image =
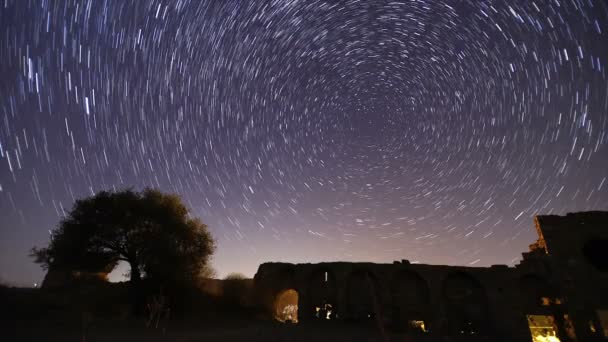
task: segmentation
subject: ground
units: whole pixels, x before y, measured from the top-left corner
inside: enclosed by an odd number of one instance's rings
[[[280,323],[253,310],[241,309],[227,309],[223,302],[213,301],[206,297],[190,300],[197,309],[188,314],[173,315],[168,319],[161,319],[157,327],[146,325],[147,315],[136,317],[129,313],[129,306],[124,300],[128,292],[127,284],[119,284],[111,287],[93,290],[75,288],[68,292],[61,291],[55,292],[36,289],[0,287],[0,341],[30,341],[61,342],[70,341],[93,342],[97,341],[124,342],[141,342],[169,341],[173,342],[244,341],[260,342],[265,341],[289,342],[310,341],[354,341],[377,342],[442,341],[483,341],[483,339],[451,339],[432,337],[423,335],[411,336],[380,328],[371,320],[366,322],[324,321],[316,321],[300,324]]]
[[[179,342],[238,341],[260,342],[265,341],[288,342],[311,341],[360,341],[371,342],[398,341],[402,342],[419,341],[484,341],[480,339],[457,339],[437,338],[433,339],[427,336],[409,336],[402,334],[382,333],[373,327],[352,325],[321,325],[317,324],[299,325],[287,325],[279,323],[261,320],[247,320],[223,321],[212,320],[207,322],[197,321],[189,321],[171,322],[166,330],[146,328],[144,323],[140,321],[106,322],[91,323],[84,335],[80,322],[24,321],[12,326],[8,341],[81,341],[92,342],[99,341],[124,342],[144,341],[148,342],[163,341]]]

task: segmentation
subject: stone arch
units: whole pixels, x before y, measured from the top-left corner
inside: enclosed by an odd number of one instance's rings
[[[327,320],[336,318],[337,302],[337,286],[335,273],[329,268],[323,267],[312,272],[308,278],[307,285],[308,289],[307,293],[308,297],[307,304],[307,314],[317,319]]]
[[[298,295],[298,305],[299,303],[301,290],[297,285],[295,268],[291,265],[273,265],[275,266],[263,275],[263,276],[256,280],[259,289],[258,294],[261,298],[257,299],[262,301],[263,305],[272,318],[282,321],[277,315],[277,301],[282,294],[289,290],[294,290]]]
[[[377,278],[370,270],[364,269],[357,269],[349,274],[347,282],[347,292],[348,314],[349,317],[356,320],[360,320],[371,319],[381,314],[381,298],[380,287]]]
[[[442,289],[443,301],[446,321],[447,333],[454,335],[476,335],[487,332],[488,323],[488,303],[485,291],[480,282],[470,274],[463,272],[455,272],[450,274],[444,279]]]
[[[296,273],[294,267],[290,265],[288,266],[286,265],[276,271],[274,284],[279,290],[283,290],[288,288],[295,287],[296,279],[295,280]]]
[[[298,316],[299,294],[297,290],[290,288],[278,292],[274,299],[273,306],[273,315],[275,319],[281,322],[288,323],[298,323]]]
[[[430,303],[430,290],[427,281],[416,272],[409,270],[401,270],[395,274],[391,282],[391,286],[390,290],[391,296],[391,316],[393,323],[400,327],[409,327],[416,322],[424,327],[424,321],[429,319],[427,313]]]

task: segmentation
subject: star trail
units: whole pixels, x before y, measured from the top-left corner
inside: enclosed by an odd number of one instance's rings
[[[243,1],[153,0],[4,0],[0,5],[0,278],[19,283],[39,282],[43,272],[27,257],[30,247],[47,243],[50,232],[77,199],[105,189],[154,187],[181,195],[194,214],[208,224],[219,245],[212,264],[221,276],[236,270],[252,277],[259,263],[267,261],[312,262],[336,260],[386,262],[408,258],[411,262],[483,266],[515,263],[535,238],[533,215],[608,209],[608,4],[603,0],[420,1],[304,0]]]

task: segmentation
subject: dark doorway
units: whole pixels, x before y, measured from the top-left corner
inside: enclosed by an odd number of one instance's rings
[[[428,284],[421,276],[412,271],[400,271],[394,278],[391,285],[391,320],[394,327],[398,330],[402,330],[424,332],[428,331],[428,316],[427,311],[430,304],[430,298]]]
[[[312,317],[321,320],[331,320],[337,318],[337,309],[336,305],[337,301],[336,294],[337,293],[335,275],[328,269],[321,269],[312,274],[309,279],[309,288],[310,308]]]
[[[348,291],[349,317],[356,320],[367,320],[372,319],[379,315],[381,302],[378,289],[378,285],[376,279],[371,272],[360,270],[352,272],[348,279]]]
[[[477,335],[487,333],[488,321],[487,299],[484,291],[480,283],[470,275],[463,272],[457,272],[449,275],[444,281],[443,286],[444,306],[447,318],[447,330],[452,335]]]

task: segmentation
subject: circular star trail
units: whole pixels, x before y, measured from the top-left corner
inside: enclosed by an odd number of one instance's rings
[[[47,243],[49,232],[77,199],[105,189],[154,187],[181,195],[195,214],[208,224],[219,245],[213,262],[221,275],[235,270],[251,275],[262,261],[314,262],[334,260],[388,262],[405,258],[416,262],[485,266],[496,263],[513,264],[534,240],[533,215],[608,209],[608,80],[608,6],[601,0],[427,1],[339,1],[301,0],[251,1],[4,0],[0,12],[0,233],[1,277],[19,282],[39,281],[42,273],[26,256],[30,247]]]

